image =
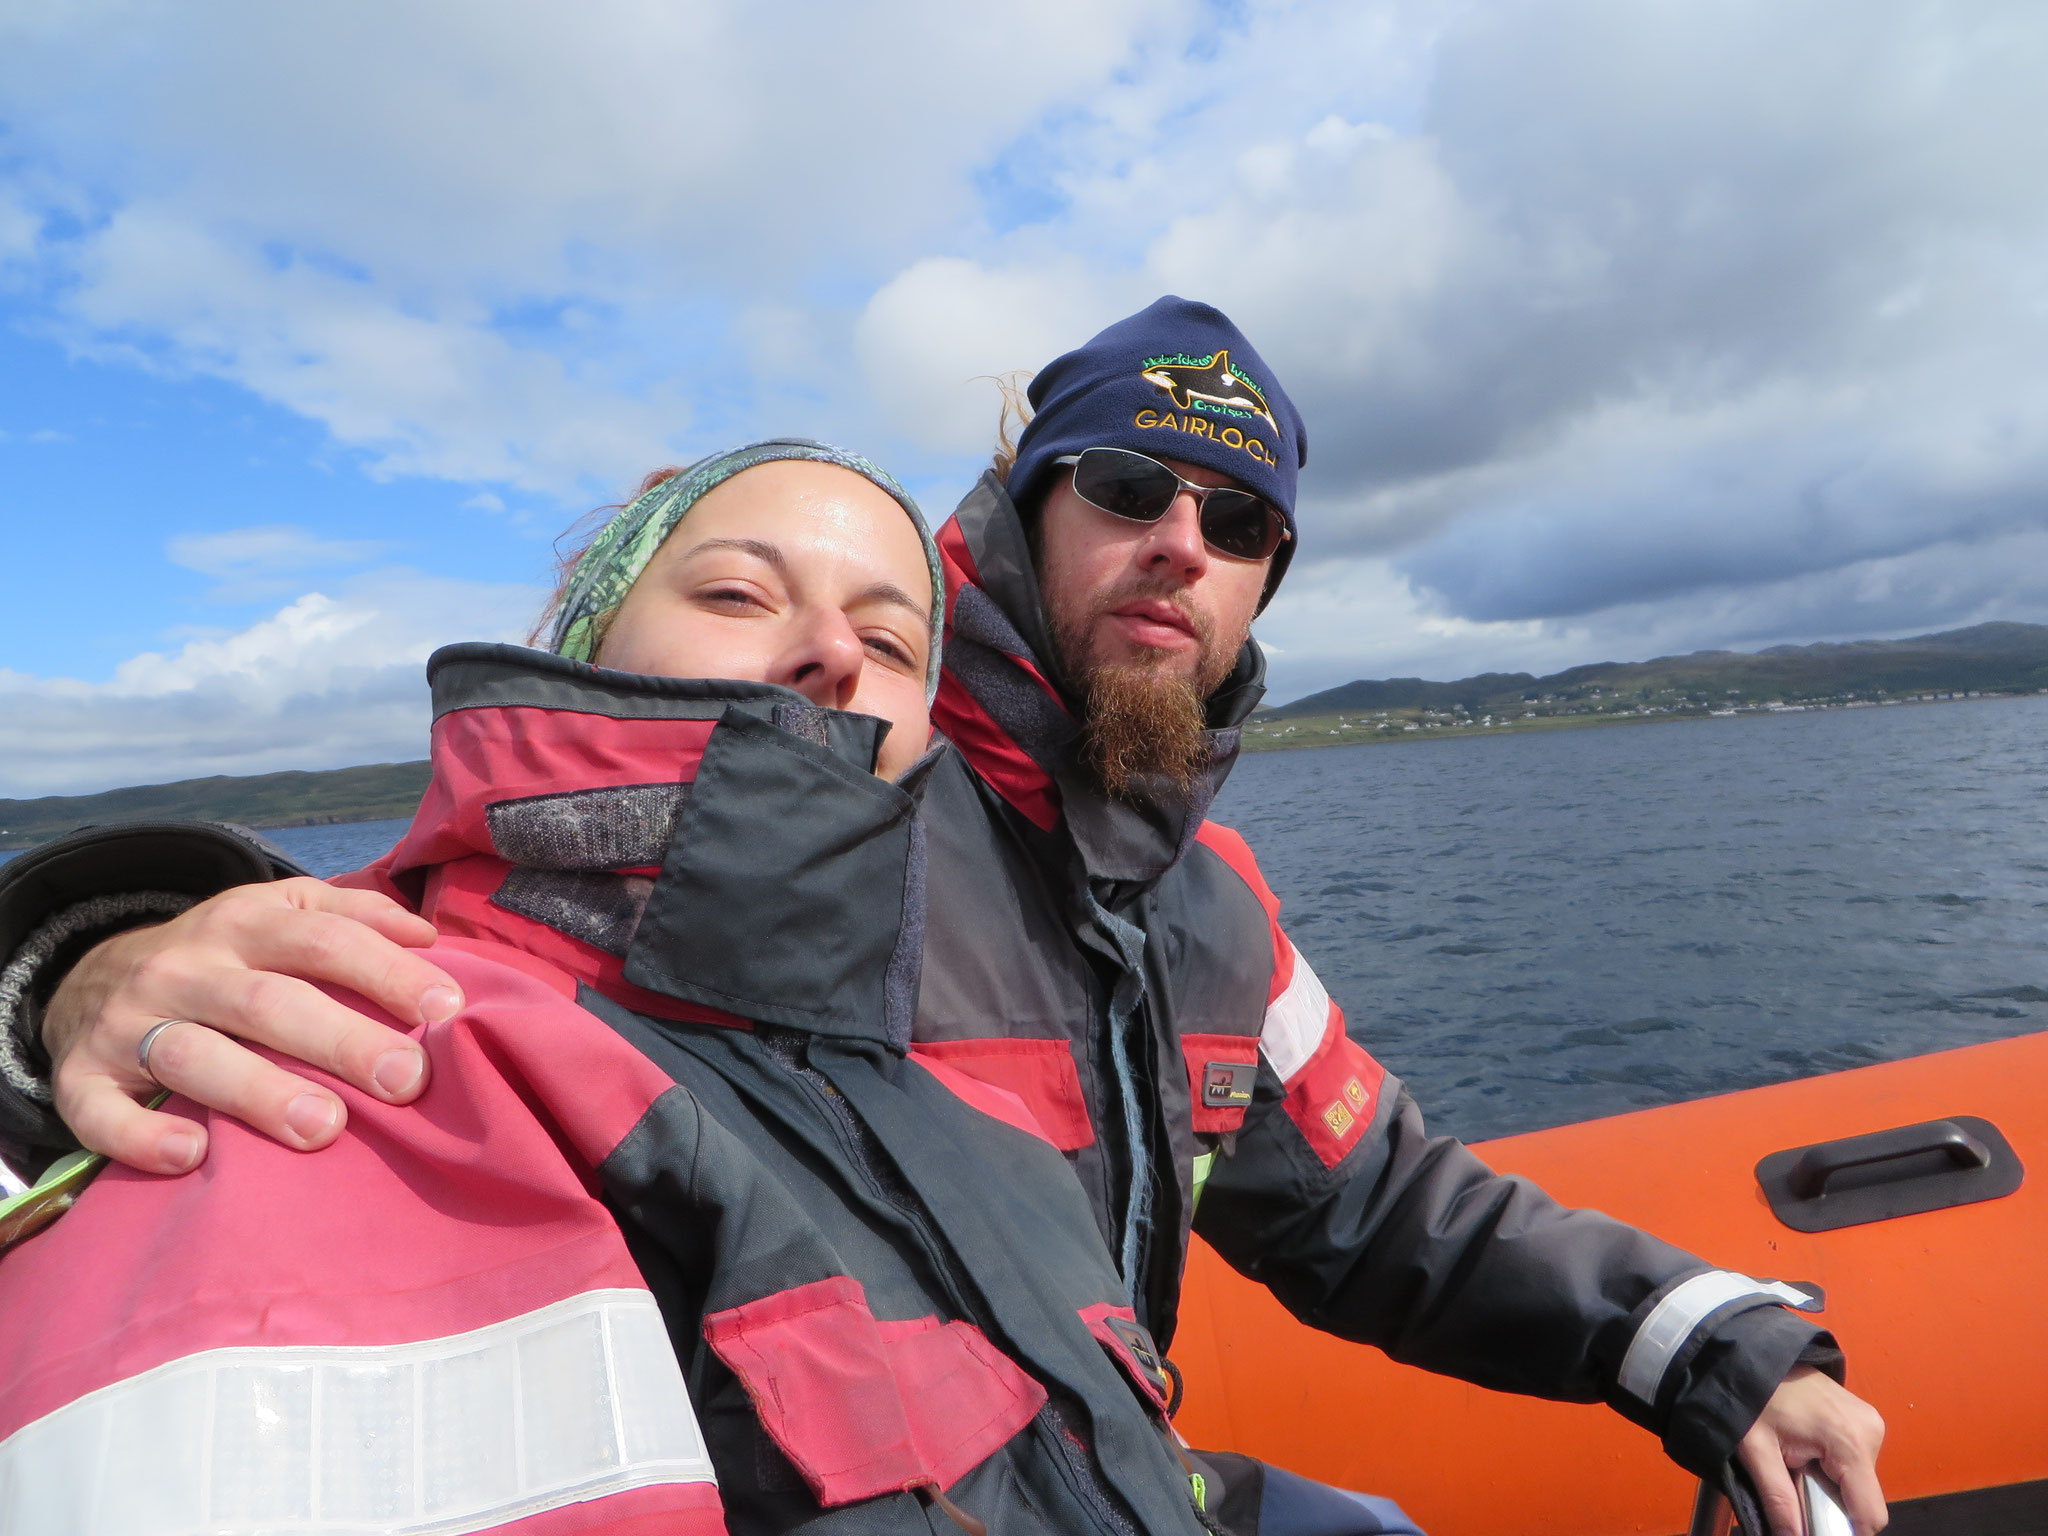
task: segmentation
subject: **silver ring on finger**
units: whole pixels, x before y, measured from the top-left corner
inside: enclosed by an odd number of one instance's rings
[[[197,1022],[183,1019],[168,1019],[155,1024],[141,1037],[137,1047],[137,1055],[142,1072],[160,1087],[165,1086],[150,1067],[150,1053],[161,1035],[176,1024]]]

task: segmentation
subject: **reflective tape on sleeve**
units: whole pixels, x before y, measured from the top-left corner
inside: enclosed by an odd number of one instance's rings
[[[1642,1322],[1624,1357],[1618,1379],[1622,1389],[1646,1404],[1654,1404],[1665,1374],[1683,1346],[1706,1320],[1731,1304],[1746,1299],[1757,1305],[1778,1304],[1811,1309],[1816,1303],[1811,1295],[1783,1282],[1764,1282],[1730,1271],[1708,1271],[1685,1280],[1662,1298]]]
[[[187,1356],[91,1393],[25,1426],[0,1444],[0,1530],[100,1536],[236,1536],[254,1532],[463,1536],[569,1504],[656,1484],[713,1483],[712,1469],[658,1307],[644,1290],[593,1291],[473,1332],[393,1346],[230,1347]]]
[[[1311,967],[1297,950],[1293,955],[1293,971],[1288,986],[1267,1007],[1261,1034],[1261,1048],[1284,1085],[1305,1067],[1324,1040],[1330,1021],[1330,998]]]

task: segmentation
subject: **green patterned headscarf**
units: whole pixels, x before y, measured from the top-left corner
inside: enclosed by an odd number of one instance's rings
[[[887,493],[905,509],[918,533],[927,560],[932,587],[931,640],[926,686],[928,700],[935,694],[940,673],[945,591],[939,553],[923,516],[912,497],[894,478],[865,458],[809,439],[781,438],[757,442],[704,458],[633,500],[603,528],[573,568],[548,645],[554,652],[577,660],[592,661],[598,620],[618,606],[665,540],[692,506],[712,489],[745,470],[768,462],[798,460],[830,464],[857,473]]]

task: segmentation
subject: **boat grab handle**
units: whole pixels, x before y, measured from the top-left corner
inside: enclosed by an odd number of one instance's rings
[[[1849,1170],[1893,1163],[1931,1153],[1946,1153],[1951,1165],[1959,1169],[1989,1167],[1993,1156],[1985,1144],[1952,1120],[1938,1120],[1812,1146],[1802,1151],[1787,1180],[1799,1199],[1812,1200],[1825,1197],[1830,1179]],[[1900,1169],[1901,1176],[1920,1176],[1926,1169],[1908,1164]]]
[[[2002,1198],[2020,1189],[2026,1172],[2009,1141],[1995,1124],[1979,1116],[1958,1115],[1777,1151],[1763,1158],[1755,1167],[1756,1179],[1775,1217],[1793,1230],[1815,1233]]]

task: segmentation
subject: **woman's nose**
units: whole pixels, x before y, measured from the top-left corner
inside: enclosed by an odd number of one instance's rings
[[[844,615],[836,612],[809,616],[795,627],[789,648],[771,681],[793,688],[818,705],[838,709],[850,708],[866,658],[862,641]]]

